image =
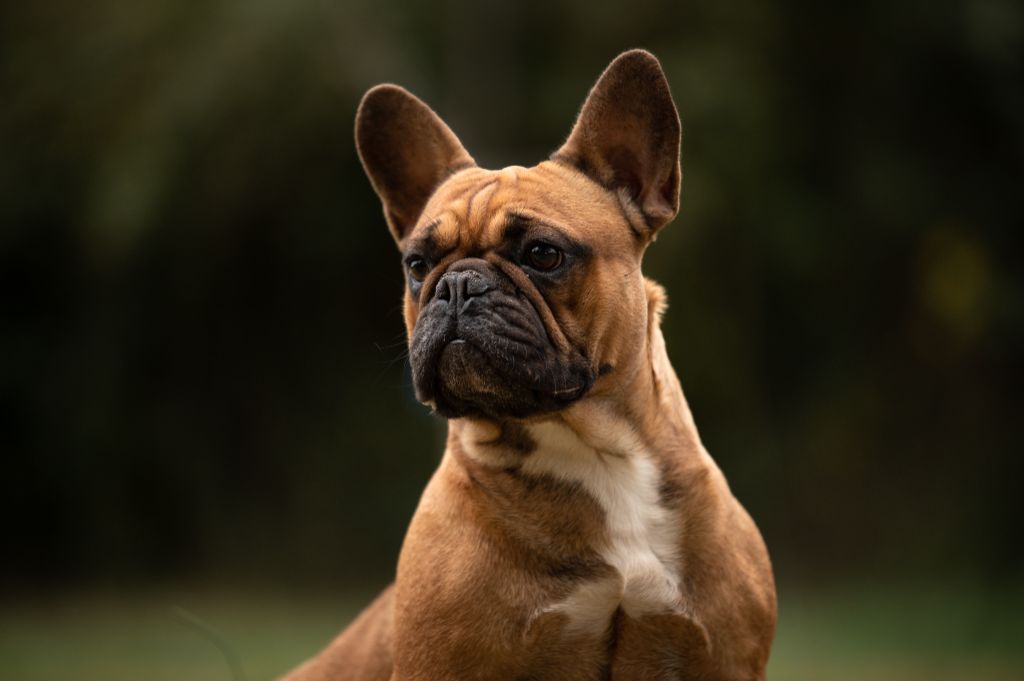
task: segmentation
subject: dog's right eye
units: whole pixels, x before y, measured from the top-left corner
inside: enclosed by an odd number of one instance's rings
[[[421,258],[412,258],[407,261],[406,265],[410,275],[415,282],[422,282],[426,277],[429,272],[429,268],[426,262]]]

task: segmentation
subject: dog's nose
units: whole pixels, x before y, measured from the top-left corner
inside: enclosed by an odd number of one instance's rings
[[[460,270],[458,271],[449,271],[440,278],[436,287],[435,297],[444,301],[448,301],[449,305],[459,310],[472,298],[480,296],[492,288],[483,275],[473,270]]]

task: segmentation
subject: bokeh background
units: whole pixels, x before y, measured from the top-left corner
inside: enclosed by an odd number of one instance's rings
[[[0,517],[0,675],[7,679],[269,679],[319,648],[392,576],[399,545],[420,491],[439,459],[444,426],[413,400],[405,358],[400,261],[352,145],[353,116],[360,94],[378,81],[400,82],[434,105],[482,165],[533,164],[560,145],[591,83],[618,51],[643,45],[661,57],[684,122],[682,212],[649,252],[645,271],[668,287],[667,343],[706,443],[766,535],[779,580],[781,620],[770,676],[776,679],[1011,679],[1024,666],[1024,546],[1020,533],[1024,204],[1024,7],[1014,0],[839,2],[520,1],[214,0],[52,1],[6,4],[0,12]]]

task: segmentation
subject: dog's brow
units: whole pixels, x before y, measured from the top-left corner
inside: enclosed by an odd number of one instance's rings
[[[438,217],[431,220],[422,226],[419,231],[424,232],[426,237],[432,237],[434,233],[442,221],[440,217]]]
[[[522,232],[532,226],[544,227],[562,234],[568,235],[569,231],[562,226],[530,211],[520,209],[508,212],[508,219],[505,231],[506,237],[513,236],[521,236]]]
[[[514,212],[509,212],[506,217],[505,223],[502,230],[502,239],[505,241],[511,241],[521,238],[529,228],[532,220],[524,215]]]
[[[419,235],[410,237],[406,247],[406,254],[414,253],[425,255],[430,255],[437,251],[436,237],[435,233],[441,222],[441,218],[435,218],[421,227],[413,231]]]
[[[591,248],[573,237],[568,229],[529,211],[516,210],[509,212],[506,226],[503,233],[503,237],[506,242],[520,240],[531,233],[536,237],[550,239],[561,247],[574,254],[583,257],[591,254]]]

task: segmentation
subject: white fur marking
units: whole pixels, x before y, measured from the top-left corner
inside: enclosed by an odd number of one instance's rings
[[[524,461],[523,473],[545,475],[580,484],[597,502],[606,514],[607,541],[597,549],[605,561],[619,572],[622,578],[589,582],[546,611],[566,611],[574,628],[595,631],[602,631],[618,606],[631,616],[678,610],[680,606],[678,564],[678,527],[668,510],[659,505],[659,473],[632,430],[625,424],[609,419],[597,435],[600,449],[586,443],[565,425],[552,421],[533,425],[530,430],[539,447]]]
[[[589,633],[600,633],[604,631],[613,613],[623,599],[624,589],[624,581],[620,575],[591,580],[578,587],[564,599],[541,609],[538,615],[546,613],[563,613],[568,616],[570,629],[576,632]]]

